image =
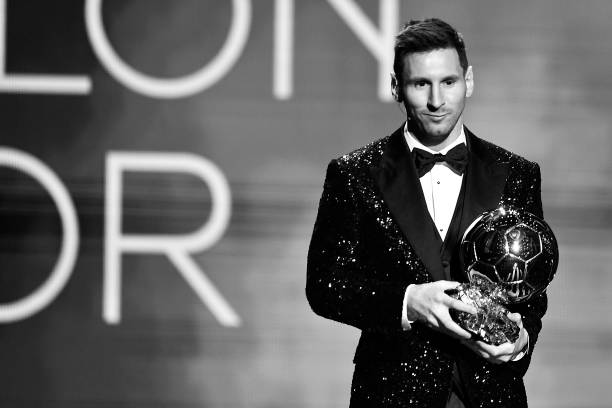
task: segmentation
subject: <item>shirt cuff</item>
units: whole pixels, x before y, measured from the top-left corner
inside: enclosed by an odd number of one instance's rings
[[[402,309],[401,320],[401,326],[404,331],[410,330],[411,329],[411,325],[416,320],[409,320],[407,314],[407,313],[408,291],[413,284],[410,284],[406,289],[403,299]]]
[[[525,330],[527,337],[527,343],[523,350],[516,355],[512,360],[513,361],[518,361],[521,359],[528,353],[529,349],[529,335],[527,331]]]

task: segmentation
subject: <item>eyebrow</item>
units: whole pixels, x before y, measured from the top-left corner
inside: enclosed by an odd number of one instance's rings
[[[411,77],[413,78],[408,78],[407,81],[409,83],[422,82],[431,83],[431,79],[430,78],[422,77]],[[455,81],[460,79],[460,76],[455,74],[451,74],[442,78],[441,81],[442,82],[449,80],[455,80]]]

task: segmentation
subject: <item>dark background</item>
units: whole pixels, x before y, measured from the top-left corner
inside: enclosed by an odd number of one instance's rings
[[[78,258],[69,282],[54,302],[30,319],[0,325],[0,405],[15,407],[337,407],[347,406],[357,330],[314,316],[304,297],[306,253],[327,161],[395,130],[404,120],[400,107],[377,98],[377,62],[326,0],[295,1],[294,92],[290,100],[277,100],[272,92],[274,1],[253,0],[249,38],[237,63],[214,86],[192,96],[175,99],[152,98],[131,91],[109,74],[94,54],[85,29],[84,1],[8,0],[6,10],[6,73],[89,75],[92,91],[84,96],[0,92],[0,143],[38,157],[62,179],[76,205],[81,232]],[[453,24],[465,37],[477,87],[466,109],[466,123],[474,133],[542,164],[544,213],[557,235],[561,246],[561,266],[549,290],[550,306],[525,384],[532,407],[608,407],[609,371],[612,367],[612,280],[608,265],[612,258],[612,162],[612,42],[612,3],[605,1],[400,1],[400,21],[437,15]],[[198,264],[241,317],[241,327],[222,327],[163,255],[124,255],[121,323],[108,325],[102,317],[105,161],[109,151],[191,152],[215,162],[229,181],[233,198],[231,222],[222,239],[211,249],[194,255]],[[231,1],[106,0],[103,9],[106,31],[118,54],[133,67],[152,76],[173,77],[188,74],[210,61],[223,43],[231,21]],[[22,298],[44,282],[57,259],[62,233],[59,215],[48,193],[26,173],[0,167],[0,299],[4,304]],[[135,174],[126,177],[123,200],[125,232],[182,234],[197,228],[208,215],[211,198],[200,180],[190,175]],[[377,27],[379,1],[354,1]]]

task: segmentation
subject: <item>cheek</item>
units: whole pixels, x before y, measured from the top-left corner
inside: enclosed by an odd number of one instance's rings
[[[427,102],[427,98],[421,94],[416,92],[405,92],[404,95],[405,105],[407,109],[412,110],[419,109],[426,106]]]
[[[452,90],[452,92],[449,92],[447,96],[447,101],[456,105],[462,105],[465,103],[466,95],[466,87],[464,86],[462,87],[458,87]]]

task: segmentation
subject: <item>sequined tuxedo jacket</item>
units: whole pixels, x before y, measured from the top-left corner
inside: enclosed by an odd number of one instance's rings
[[[393,134],[330,162],[328,169],[308,254],[306,294],[312,309],[321,316],[359,328],[362,332],[354,358],[355,366],[351,394],[351,407],[401,407],[405,406],[444,407],[449,393],[454,367],[459,369],[472,407],[527,407],[522,378],[528,367],[547,304],[546,293],[512,309],[521,314],[530,339],[530,352],[519,361],[496,365],[489,363],[452,339],[416,322],[408,332],[401,329],[401,315],[404,292],[408,285],[452,278],[454,264],[443,263],[439,236],[429,215],[411,156],[401,127]],[[542,216],[540,189],[540,171],[538,165],[479,138],[466,129],[466,136],[470,156],[462,187],[462,211],[455,211],[455,248],[464,231],[477,216],[502,204],[512,205]]]

